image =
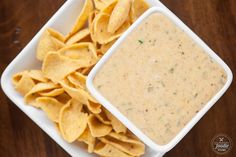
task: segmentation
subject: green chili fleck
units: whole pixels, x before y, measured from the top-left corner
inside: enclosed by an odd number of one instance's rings
[[[142,44],[144,43],[142,40],[138,40],[139,43]]]

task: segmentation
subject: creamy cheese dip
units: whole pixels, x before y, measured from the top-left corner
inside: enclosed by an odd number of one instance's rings
[[[107,100],[111,103],[146,135],[158,144],[163,145],[171,141],[177,134],[196,114],[223,86],[226,81],[226,75],[223,69],[209,56],[184,32],[165,16],[159,13],[154,13],[144,20],[123,42],[116,51],[103,66],[94,78],[94,83],[96,87]]]

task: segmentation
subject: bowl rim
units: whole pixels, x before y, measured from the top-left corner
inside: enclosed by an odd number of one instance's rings
[[[170,11],[162,8],[154,6],[147,10],[142,16],[137,19],[137,21],[130,26],[127,31],[122,34],[122,35],[112,46],[93,68],[89,74],[87,78],[86,85],[89,91],[95,98],[100,103],[118,119],[132,132],[143,142],[155,151],[160,152],[166,152],[173,148],[193,127],[217,101],[226,91],[229,87],[232,81],[233,77],[232,73],[230,69],[220,57],[201,40],[198,36]],[[102,95],[95,87],[93,83],[94,78],[98,72],[115,51],[117,48],[134,29],[145,19],[152,14],[157,12],[164,15],[172,21],[178,27],[182,29],[186,34],[192,38],[194,42],[204,49],[207,54],[211,57],[224,69],[227,76],[227,80],[225,84],[199,112],[186,124],[170,142],[164,145],[159,145],[154,142],[148,137],[139,129],[127,118],[114,106],[104,97]]]

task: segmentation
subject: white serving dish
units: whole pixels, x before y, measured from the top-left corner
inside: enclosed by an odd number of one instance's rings
[[[8,66],[2,74],[1,80],[1,84],[2,88],[5,93],[16,105],[18,107],[39,126],[43,130],[56,142],[66,151],[72,156],[85,157],[96,157],[96,155],[87,153],[83,146],[78,144],[70,144],[64,141],[58,133],[55,128],[53,123],[48,119],[46,115],[43,111],[27,105],[24,102],[23,98],[14,88],[11,82],[12,75],[18,72],[28,69],[38,69],[41,67],[41,63],[36,59],[36,47],[40,37],[43,32],[46,28],[51,27],[59,31],[64,34],[68,33],[72,27],[77,16],[81,10],[84,2],[84,0],[68,0],[42,28],[29,43],[19,54]],[[152,6],[158,6],[168,11],[168,10],[162,3],[157,0],[145,0]],[[149,147],[147,147],[147,151],[143,157],[150,157],[155,156],[156,152]],[[230,79],[227,83],[230,84]],[[230,75],[232,80],[232,74]],[[174,18],[176,16],[173,14]]]
[[[86,83],[87,87],[92,95],[108,110],[115,116],[131,131],[152,150],[156,152],[156,157],[162,156],[176,145],[192,128],[203,116],[216,102],[219,98],[223,95],[230,85],[232,81],[232,73],[228,66],[222,60],[195,34],[179,19],[171,12],[161,7],[153,7],[147,11],[127,30],[116,42],[108,51],[95,66],[89,74]],[[215,60],[225,71],[227,76],[227,80],[225,84],[219,92],[195,115],[192,119],[168,144],[164,145],[159,145],[154,142],[148,137],[139,129],[127,118],[113,105],[104,97],[102,95],[96,88],[93,83],[94,78],[99,71],[106,62],[116,51],[116,50],[129,34],[145,19],[152,14],[157,12],[161,13],[167,17],[186,33],[194,40],[196,44],[203,48],[207,54],[211,56],[213,60]]]

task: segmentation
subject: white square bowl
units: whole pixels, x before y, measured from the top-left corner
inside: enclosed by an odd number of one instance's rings
[[[99,61],[91,71],[88,76],[86,83],[87,87],[90,92],[100,104],[101,104],[109,111],[118,119],[143,142],[152,150],[156,152],[156,156],[162,156],[166,152],[172,149],[193,127],[216,102],[223,95],[230,85],[232,81],[232,73],[228,66],[224,62],[219,56],[218,56],[194,33],[179,19],[170,11],[161,7],[153,7],[148,10],[124,33],[122,35],[112,46],[106,53]],[[116,49],[122,44],[132,31],[136,29],[146,18],[155,13],[160,13],[168,18],[178,27],[182,30],[199,46],[214,60],[223,68],[227,76],[227,79],[225,84],[205,105],[179,132],[170,142],[164,145],[159,145],[153,141],[148,137],[138,128],[126,117],[108,100],[103,96],[95,86],[93,81],[98,72],[102,69],[103,65],[107,62],[114,53],[117,53]]]
[[[84,0],[68,0],[55,14],[42,28],[29,43],[19,54],[8,66],[3,73],[1,79],[1,84],[2,88],[5,93],[16,105],[19,108],[30,118],[43,130],[56,142],[66,151],[72,156],[85,157],[96,157],[96,155],[88,153],[84,148],[84,146],[77,144],[73,144],[75,143],[70,144],[63,140],[56,130],[53,123],[49,120],[44,112],[40,110],[25,104],[23,98],[14,88],[11,82],[12,75],[18,72],[29,69],[38,69],[41,67],[41,63],[36,58],[36,48],[40,37],[45,29],[49,27],[53,28],[64,34],[68,33],[72,27],[76,18],[81,10],[84,2]],[[169,11],[162,3],[157,0],[145,0],[152,6],[158,6],[167,11]],[[146,154],[142,157],[152,157],[159,155],[149,147],[147,146]],[[173,17],[177,17],[173,14],[172,15]],[[160,153],[160,155],[164,153]]]

